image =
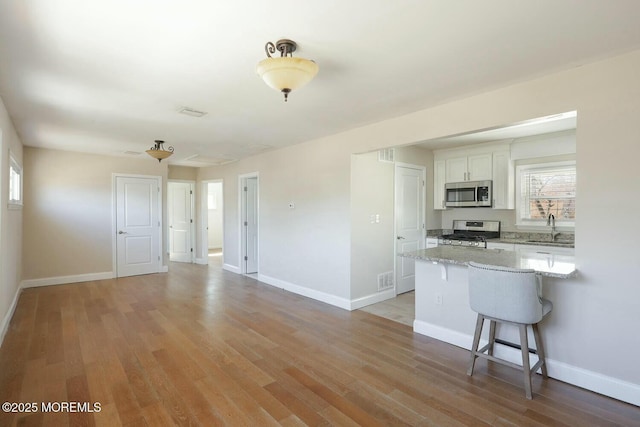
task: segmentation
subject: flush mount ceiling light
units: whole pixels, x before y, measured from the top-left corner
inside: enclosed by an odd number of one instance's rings
[[[268,58],[263,60],[258,63],[256,70],[258,74],[265,82],[269,86],[283,93],[285,102],[288,100],[288,96],[291,91],[299,88],[311,81],[318,71],[318,66],[314,61],[301,58],[296,58],[292,57],[292,52],[296,51],[297,45],[294,41],[283,39],[278,41],[275,45],[271,42],[267,42],[265,49]],[[270,56],[277,51],[281,52],[279,58]]]
[[[168,151],[163,148],[164,141],[160,140],[155,140],[155,145],[148,150],[145,150],[147,154],[161,162],[161,160],[169,157],[173,154],[174,148],[171,146],[168,147]]]

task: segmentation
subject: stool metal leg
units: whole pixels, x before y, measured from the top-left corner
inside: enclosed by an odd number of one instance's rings
[[[524,377],[525,393],[527,399],[532,399],[532,394],[531,375],[530,368],[528,344],[527,331],[527,325],[523,324],[519,325],[522,358],[523,364]]]
[[[484,316],[478,313],[475,332],[471,350],[471,356],[467,372],[467,376],[472,376],[474,368],[476,357],[477,351],[479,346],[480,338],[483,326],[484,320]]]

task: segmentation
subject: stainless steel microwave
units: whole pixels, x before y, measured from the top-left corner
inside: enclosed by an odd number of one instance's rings
[[[445,207],[492,207],[492,180],[484,181],[471,181],[445,184]]]

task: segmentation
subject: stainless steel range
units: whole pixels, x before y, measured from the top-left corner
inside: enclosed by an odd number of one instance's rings
[[[487,248],[486,240],[500,237],[500,221],[457,220],[453,220],[453,234],[442,235],[438,240],[438,245],[450,245],[470,247],[483,248]]]

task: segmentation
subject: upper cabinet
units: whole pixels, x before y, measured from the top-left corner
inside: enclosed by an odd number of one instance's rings
[[[515,173],[513,163],[511,159],[509,148],[504,150],[494,151],[492,156],[493,160],[493,209],[515,209]]]
[[[515,180],[513,164],[510,157],[510,150],[508,145],[500,144],[499,145],[464,147],[447,150],[435,150],[434,155],[434,209],[439,210],[445,209],[445,202],[444,183],[489,180],[493,180],[493,209],[513,209],[515,205],[515,199],[514,184]]]
[[[446,159],[446,183],[469,181],[488,180],[492,179],[492,153],[480,154]]]

